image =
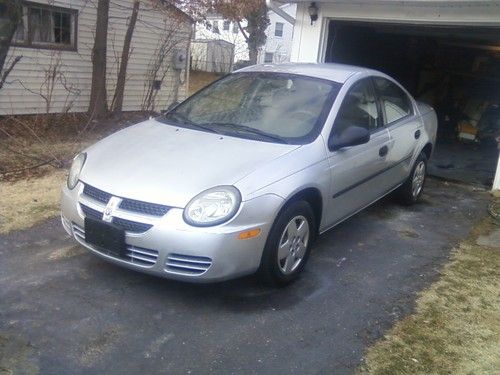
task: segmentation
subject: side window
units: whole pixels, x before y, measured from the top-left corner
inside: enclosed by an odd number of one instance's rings
[[[275,27],[275,36],[280,37],[284,36],[283,35],[284,23],[278,22],[276,22]]]
[[[382,108],[385,114],[385,124],[390,124],[411,114],[412,113],[411,102],[406,93],[394,83],[382,77],[374,77],[375,86],[379,96]]]
[[[347,128],[351,126],[357,126],[366,128],[368,130],[373,130],[377,128],[379,123],[378,118],[378,110],[371,81],[368,77],[356,83],[348,92],[344,98],[334,123],[333,132],[336,134],[340,134]]]

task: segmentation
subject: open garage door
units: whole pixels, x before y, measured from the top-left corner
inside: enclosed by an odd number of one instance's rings
[[[419,100],[430,104],[435,108],[439,118],[438,141],[429,168],[430,173],[442,177],[491,187],[495,174],[499,152],[495,138],[500,136],[500,28],[468,27],[439,27],[418,25],[352,22],[329,20],[325,61],[365,66],[379,70],[392,76],[400,82]]]

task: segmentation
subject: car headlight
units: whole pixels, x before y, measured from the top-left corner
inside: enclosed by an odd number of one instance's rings
[[[232,186],[219,186],[204,191],[196,196],[189,202],[184,211],[184,219],[188,224],[196,226],[210,226],[220,224],[229,220],[235,215],[239,208],[241,201],[241,195],[238,189]]]
[[[73,189],[77,185],[80,175],[80,173],[82,169],[86,159],[86,154],[84,153],[79,153],[73,160],[71,167],[69,171],[67,182],[67,185],[69,189]]]

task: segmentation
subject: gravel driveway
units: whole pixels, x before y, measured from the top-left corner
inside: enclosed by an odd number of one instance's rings
[[[487,194],[468,187],[429,180],[422,202],[410,208],[400,206],[387,198],[320,237],[317,242],[302,278],[286,289],[275,289],[262,286],[252,277],[220,284],[206,285],[185,284],[144,275],[113,266],[93,256],[68,238],[56,219],[27,231],[12,233],[0,239],[0,370],[17,370],[22,373],[66,374],[181,373],[274,373],[352,373],[360,362],[367,345],[380,336],[394,321],[411,312],[416,293],[435,279],[440,266],[445,262],[453,245],[467,235],[473,224],[486,214]]]

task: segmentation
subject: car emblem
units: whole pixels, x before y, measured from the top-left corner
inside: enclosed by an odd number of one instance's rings
[[[106,222],[112,222],[112,219],[116,210],[119,206],[122,200],[121,198],[115,197],[111,197],[106,206],[103,212],[103,215],[102,220]]]

